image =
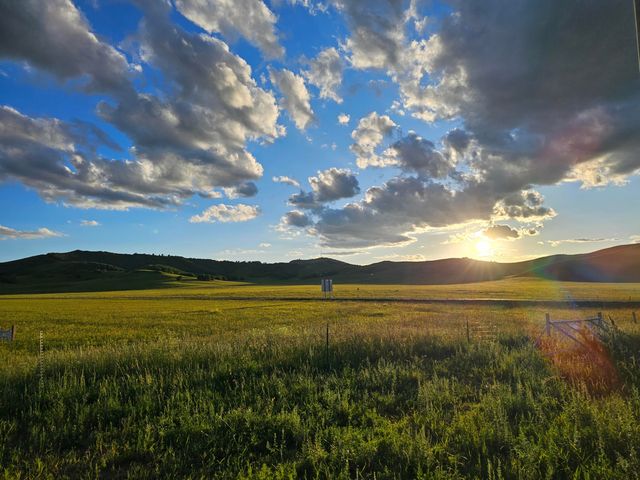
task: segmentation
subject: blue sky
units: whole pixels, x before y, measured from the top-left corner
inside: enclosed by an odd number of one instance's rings
[[[0,45],[0,262],[47,252],[79,249],[174,254],[195,257],[273,261],[329,256],[355,263],[467,256],[505,262],[549,254],[583,252],[639,240],[640,226],[634,206],[640,204],[640,81],[627,2],[591,1],[573,13],[551,1],[487,2],[481,10],[465,1],[335,0],[330,1],[180,0],[175,2],[32,0],[3,3]]]

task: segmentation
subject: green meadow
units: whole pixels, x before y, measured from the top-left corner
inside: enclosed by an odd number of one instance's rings
[[[319,286],[253,285],[224,282],[202,282],[174,277],[158,289],[0,296],[0,327],[17,326],[17,341],[0,344],[0,478],[358,478],[395,479],[468,478],[617,478],[640,478],[640,325],[633,322],[632,311],[640,312],[640,284],[564,283],[527,279],[444,286],[335,285],[335,301],[321,301]],[[604,387],[567,375],[532,343],[543,331],[545,312],[553,318],[580,319],[600,312],[617,324],[618,334],[606,346],[616,379]],[[43,332],[44,354],[39,356],[39,332]]]

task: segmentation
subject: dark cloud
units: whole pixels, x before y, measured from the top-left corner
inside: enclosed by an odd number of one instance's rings
[[[473,166],[487,176],[512,182],[514,190],[530,184],[549,185],[564,180],[579,180],[588,186],[620,180],[640,167],[640,158],[635,153],[640,147],[640,103],[631,2],[587,0],[567,4],[553,0],[491,1],[479,3],[451,0],[455,14],[445,18],[437,33],[421,44],[420,55],[408,56],[406,64],[396,69],[405,105],[418,117],[429,119],[460,117],[477,142],[479,161]]]
[[[243,197],[251,197],[255,196],[258,192],[258,188],[254,182],[246,182],[234,188],[236,195]]]
[[[507,225],[493,225],[483,230],[482,234],[486,237],[490,239],[518,239],[521,235],[519,230],[513,228]]]
[[[322,209],[325,203],[354,196],[360,192],[360,188],[357,178],[350,170],[346,169],[331,168],[324,171],[319,171],[317,175],[308,179],[312,190],[311,192],[306,192],[302,191],[289,197],[289,204],[298,208],[312,210],[318,210]]]
[[[298,208],[307,209],[318,209],[322,207],[322,206],[317,200],[313,192],[308,192],[300,191],[299,193],[293,194],[289,197],[288,202],[289,204]]]
[[[88,91],[110,92],[121,92],[133,91],[129,81],[129,65],[124,55],[108,44],[96,37],[83,15],[70,0],[0,0],[0,56],[16,60],[25,60],[36,67],[52,74],[63,81],[78,78],[88,78],[85,87]]]
[[[410,132],[409,134],[391,145],[384,153],[385,161],[385,165],[395,165],[408,172],[414,172],[427,178],[442,178],[447,176],[453,169],[454,165],[451,159],[436,149],[434,143],[419,136],[415,132]]]
[[[469,133],[462,129],[457,128],[448,132],[443,138],[443,144],[459,153],[465,153],[471,142],[471,137]]]
[[[539,220],[555,216],[554,210],[543,206],[544,199],[540,193],[536,191],[528,190],[530,191],[522,191],[506,196],[496,207],[496,213],[500,216],[526,221]]]
[[[350,170],[346,169],[331,168],[327,170],[318,172],[317,176],[309,178],[309,182],[313,191],[313,193],[317,202],[328,202],[344,198],[349,198],[359,193],[360,189],[358,181],[356,177]]]
[[[294,210],[286,213],[282,220],[283,223],[288,226],[292,226],[302,228],[309,226],[312,223],[310,218],[303,212],[298,211]]]

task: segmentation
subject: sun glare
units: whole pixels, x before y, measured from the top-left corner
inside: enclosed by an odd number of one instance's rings
[[[493,247],[490,240],[485,238],[481,238],[476,242],[475,246],[476,252],[479,257],[491,257],[493,254]]]

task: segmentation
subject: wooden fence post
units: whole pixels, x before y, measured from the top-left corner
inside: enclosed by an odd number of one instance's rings
[[[633,310],[632,315],[633,323],[636,324],[637,322],[636,312],[634,311]]]
[[[602,312],[598,312],[597,315],[599,322],[600,327],[604,327],[603,318]]]
[[[467,342],[470,343],[470,331],[468,317],[466,320],[466,332]]]
[[[13,342],[15,340],[15,336],[16,330],[15,325],[12,325],[11,330],[11,341]]]
[[[550,336],[551,334],[551,328],[550,317],[549,313],[547,313],[545,314],[546,322],[545,329],[547,336]]]

